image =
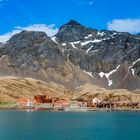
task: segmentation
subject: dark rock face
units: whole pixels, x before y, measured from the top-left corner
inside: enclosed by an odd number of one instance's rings
[[[89,29],[85,29],[87,34],[83,34],[81,41],[79,37],[79,43],[73,42],[74,46],[78,48],[79,49],[75,49],[71,48],[71,49],[65,47],[66,50],[65,53],[70,53],[70,59],[75,65],[79,65],[82,69],[93,72],[102,72],[100,71],[108,72],[117,67],[118,65],[123,63],[127,61],[131,63],[140,57],[140,41],[132,35],[128,33],[123,33],[112,31],[103,30],[101,31],[95,31],[91,30],[88,33]],[[62,37],[58,35],[62,33],[60,32],[66,33],[61,35],[64,36],[63,41],[68,43],[67,44],[67,45],[72,41],[77,41],[78,39],[73,39],[77,37],[77,38],[81,35],[81,31],[80,31],[76,29],[78,28],[69,26],[69,24],[66,24],[60,28],[60,30],[56,36],[60,41]],[[74,30],[73,32],[77,33],[73,35],[73,33],[69,34],[70,33],[66,31],[68,30],[69,31]],[[64,38],[68,36],[70,38]],[[77,25],[81,27],[79,24]]]
[[[14,35],[5,45],[0,47],[0,62],[6,65],[1,65],[1,73],[4,67],[3,73],[6,70],[8,74],[12,71],[12,74],[18,75],[19,71],[23,71],[27,74],[21,76],[27,76],[31,75],[36,78],[40,78],[44,80],[48,79],[50,80],[54,79],[62,84],[66,84],[69,80],[69,85],[75,85],[75,87],[81,83],[90,82],[95,84],[96,82],[106,88],[125,88],[131,90],[136,88],[140,88],[139,84],[140,82],[140,38],[139,34],[137,35],[132,35],[129,33],[115,32],[117,31],[99,30],[101,31],[91,29],[84,26],[75,21],[71,20],[70,22],[60,27],[59,32],[52,38],[48,37],[45,33],[41,32],[33,32],[23,31],[19,34]],[[10,72],[9,71],[10,68],[13,68]],[[36,74],[32,74],[33,71]],[[131,83],[135,82],[135,84]],[[30,73],[27,72],[30,71]]]
[[[113,31],[103,30],[99,31],[86,28],[79,24],[74,22],[72,25],[71,22],[61,27],[57,35],[56,33],[56,38],[61,41],[59,43],[62,41],[66,43],[66,46],[63,46],[64,52],[66,55],[69,54],[69,58],[72,63],[81,68],[81,69],[92,73],[92,74],[97,76],[100,72],[108,73],[113,70],[117,68],[117,66],[121,65],[123,67],[127,62],[129,67],[128,67],[127,71],[131,73],[133,72],[135,76],[139,78],[140,69],[139,68],[139,61],[132,67],[131,65],[140,58],[140,39],[139,34],[136,36],[129,33],[125,33]],[[114,81],[114,86],[113,84],[109,87],[116,88],[123,87],[123,82],[121,86],[115,83],[115,78]],[[124,75],[119,73],[120,80],[122,79]],[[127,83],[124,88],[128,88],[129,83]],[[71,47],[67,47],[70,45],[71,43]],[[119,82],[118,79],[116,82]]]
[[[46,67],[52,67],[56,65],[62,64],[64,62],[64,58],[59,48],[58,48],[56,43],[52,41],[50,37],[48,37],[45,33],[41,32],[33,32],[23,31],[19,34],[17,34],[10,39],[0,51],[1,52],[0,55],[8,55],[10,59],[13,66],[18,67],[20,67],[24,62],[26,65],[26,67],[33,66],[31,67],[35,67],[35,61],[42,62],[46,59],[48,59],[48,61],[45,66]],[[53,63],[50,62],[53,61]]]
[[[0,42],[0,48],[4,46],[4,44]]]
[[[96,30],[92,30],[85,27],[75,21],[71,20],[70,22],[66,24],[61,27],[60,28],[59,32],[55,35],[59,40],[59,41],[64,42],[66,41],[71,42],[82,40],[83,40],[85,36],[90,35],[88,34],[96,32]]]
[[[84,73],[79,69],[77,68],[71,63],[67,61],[67,56],[62,52],[61,47],[57,44],[49,37],[44,33],[43,32],[25,31],[20,32],[22,33],[17,34],[10,39],[1,49],[0,47],[0,74],[1,76],[6,75],[18,76],[35,78],[38,79],[48,82],[55,82],[64,85],[69,88],[72,89],[77,87],[78,85],[87,81],[92,83],[92,79]],[[77,75],[81,75],[81,78]]]
[[[45,72],[50,70],[47,69],[52,69],[54,68],[56,72],[58,68],[59,69],[62,69],[65,62],[65,58],[63,54],[55,42],[52,41],[50,37],[48,37],[45,33],[41,32],[34,32],[22,31],[21,33],[14,36],[3,46],[5,47],[0,48],[0,64],[1,62],[0,70],[1,68],[0,74],[3,75],[14,75],[26,77],[30,77],[37,78],[43,80],[49,80],[49,76]],[[53,77],[50,73],[50,78]]]

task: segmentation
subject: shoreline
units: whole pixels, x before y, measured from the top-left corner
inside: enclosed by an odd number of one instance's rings
[[[11,111],[9,110],[22,111],[42,111],[57,112],[96,112],[94,111],[101,112],[120,112],[118,111],[123,112],[140,112],[140,108],[136,109],[137,108],[115,108],[117,109],[109,108],[111,109],[107,108],[86,108],[88,109],[84,111],[80,111],[80,107],[79,110],[75,110],[65,111],[64,109],[60,108],[23,108],[9,107],[0,107],[0,111],[8,110]]]

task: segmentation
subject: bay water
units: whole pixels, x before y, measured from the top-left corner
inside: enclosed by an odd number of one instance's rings
[[[0,140],[140,140],[140,113],[138,112],[57,112],[37,111],[31,112],[25,111],[21,111],[7,110],[5,111],[0,111]]]

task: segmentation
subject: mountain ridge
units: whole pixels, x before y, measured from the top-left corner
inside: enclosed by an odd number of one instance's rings
[[[27,31],[23,31],[20,33],[15,35],[8,40],[7,43],[0,47],[0,75],[3,76],[14,76],[29,77],[41,80],[47,82],[51,81],[65,86],[71,90],[75,90],[79,85],[87,83],[100,86],[107,89],[115,89],[119,88],[131,90],[140,89],[140,73],[139,63],[140,59],[140,39],[138,36],[127,33],[113,31],[92,29],[85,27],[79,23],[73,20],[61,26],[57,34],[51,38],[47,36],[44,32]]]

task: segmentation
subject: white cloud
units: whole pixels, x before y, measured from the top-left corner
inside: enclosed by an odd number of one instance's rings
[[[126,32],[135,33],[133,34],[138,33],[140,32],[140,19],[114,19],[114,20],[110,22],[107,24],[107,28],[110,30],[114,30],[122,32]]]
[[[7,42],[5,41],[9,40],[10,37],[22,31],[22,30],[35,31],[41,31],[45,32],[48,36],[52,36],[56,34],[58,32],[58,28],[56,28],[54,24],[52,24],[48,26],[44,24],[33,24],[33,25],[25,27],[18,26],[13,29],[12,31],[7,33],[3,35],[0,35],[0,42]]]

